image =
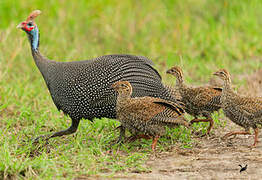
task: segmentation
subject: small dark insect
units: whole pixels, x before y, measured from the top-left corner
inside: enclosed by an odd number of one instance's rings
[[[239,165],[241,169],[240,170],[240,174],[243,170],[244,172],[247,168],[247,163],[246,166],[242,167],[242,165]]]

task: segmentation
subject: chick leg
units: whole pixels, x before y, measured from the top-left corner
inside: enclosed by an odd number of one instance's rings
[[[144,139],[151,139],[151,137],[147,135],[141,134],[137,135],[133,135],[127,139],[129,140],[127,141],[131,142],[135,141],[135,140],[143,138]]]
[[[250,135],[251,133],[247,131],[235,131],[237,132],[232,132],[228,133],[225,135],[224,135],[222,139],[225,139],[233,135],[241,134],[244,135]]]
[[[251,147],[255,147],[259,141],[258,140],[258,128],[255,128],[254,131],[255,132],[254,143]]]
[[[125,127],[124,127],[121,125],[116,128],[120,128],[120,134],[117,141],[117,144],[122,144],[123,142],[123,138],[125,138]]]
[[[153,139],[153,141],[151,147],[154,152],[155,150],[155,149],[157,142],[159,138],[159,136],[155,136]]]
[[[190,123],[191,124],[198,122],[209,122],[209,126],[207,130],[207,133],[204,135],[210,134],[210,132],[214,124],[214,122],[212,118],[202,119],[194,118],[196,119],[191,120]]]

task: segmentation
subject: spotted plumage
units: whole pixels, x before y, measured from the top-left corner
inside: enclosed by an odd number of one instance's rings
[[[74,133],[76,131],[80,121],[83,118],[91,120],[95,118],[107,117],[108,118],[116,118],[116,93],[111,87],[112,83],[122,80],[126,80],[133,84],[134,90],[133,97],[149,96],[158,97],[169,100],[176,103],[176,99],[171,96],[169,90],[163,86],[160,75],[152,66],[152,61],[147,58],[142,56],[124,55],[108,55],[85,61],[65,62],[58,62],[49,60],[40,53],[39,48],[39,32],[34,20],[41,12],[38,9],[30,14],[26,21],[20,23],[17,27],[23,29],[27,34],[30,42],[33,58],[45,81],[54,103],[58,109],[69,115],[72,120],[72,124],[68,129],[61,131],[43,137],[47,139],[53,137]]]
[[[218,111],[221,107],[220,99],[221,95],[222,89],[217,87],[193,87],[187,86],[184,82],[184,78],[182,70],[180,67],[175,66],[166,71],[168,72],[167,73],[175,76],[176,78],[176,87],[178,90],[181,96],[181,101],[184,103],[185,107],[185,111],[191,115],[194,116],[195,119],[192,120],[191,123],[200,122],[209,122],[210,124],[208,128],[207,133],[209,133],[214,123],[213,119],[212,119],[211,115],[214,111]],[[205,119],[198,119],[198,116],[203,116],[207,118]]]
[[[147,97],[141,97],[131,98],[132,88],[131,84],[127,81],[120,81],[113,84],[112,86],[118,93],[116,110],[117,112],[117,119],[121,122],[121,126],[127,128],[131,133],[136,135],[143,134],[153,138],[152,149],[154,150],[158,138],[165,133],[165,126],[170,126],[172,127],[178,125],[182,125],[186,126],[188,125],[186,121],[183,116],[183,110],[178,107],[175,103],[163,99],[150,97],[146,96]]]
[[[213,74],[215,75],[222,79],[224,83],[221,98],[222,108],[226,116],[227,117],[233,122],[242,127],[246,130],[244,131],[232,132],[228,133],[223,137],[226,138],[233,135],[240,134],[250,134],[250,128],[253,128],[255,132],[255,136],[253,145],[251,146],[256,146],[258,142],[258,129],[257,125],[259,124],[262,125],[262,99],[260,98],[246,97],[238,95],[237,93],[232,90],[231,84],[231,80],[230,75],[227,70],[223,69],[222,69],[218,71]]]

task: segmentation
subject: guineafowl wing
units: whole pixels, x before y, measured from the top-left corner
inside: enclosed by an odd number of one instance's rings
[[[195,107],[199,107],[199,108],[207,106],[212,106],[221,107],[220,99],[221,95],[221,92],[219,88],[217,91],[217,89],[209,87],[205,87],[207,88],[201,88],[201,89],[196,97],[192,101]]]
[[[233,99],[235,100],[231,101],[233,103],[233,107],[234,106],[238,109],[247,117],[252,119],[253,118],[257,118],[262,116],[262,100],[261,100],[257,98],[245,97],[239,96],[235,98]]]
[[[177,106],[177,103],[176,103],[169,101],[157,98],[155,98],[155,101],[154,99],[153,103],[161,105],[168,109],[169,109],[176,112],[179,116],[180,115],[184,113],[184,109],[180,106]]]
[[[178,100],[179,101],[181,101],[182,98],[180,93],[179,92],[178,88],[169,86],[170,85],[164,85],[165,88],[170,92],[171,96]]]

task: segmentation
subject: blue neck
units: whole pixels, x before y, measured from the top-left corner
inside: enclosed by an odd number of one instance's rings
[[[39,46],[39,31],[37,27],[37,25],[33,30],[28,33],[29,41],[30,41],[32,50],[37,51]]]

